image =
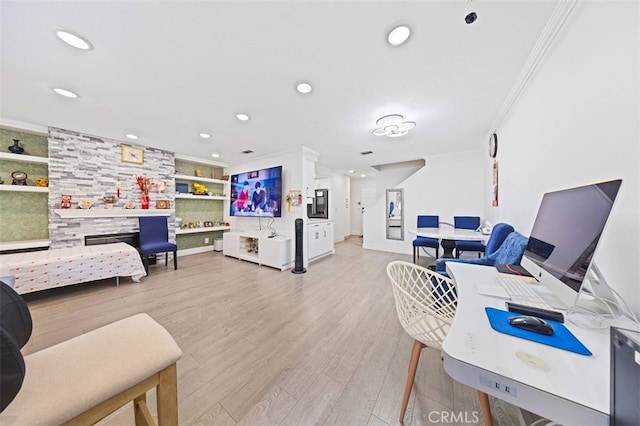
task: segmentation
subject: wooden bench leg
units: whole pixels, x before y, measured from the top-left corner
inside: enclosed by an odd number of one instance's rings
[[[135,398],[133,402],[134,412],[135,426],[146,426],[155,425],[155,421],[153,419],[146,403],[146,393],[145,393]]]
[[[159,383],[156,389],[157,395],[157,401],[158,423],[159,426],[170,425],[178,425],[177,390],[177,376],[176,363],[162,370],[159,374]]]

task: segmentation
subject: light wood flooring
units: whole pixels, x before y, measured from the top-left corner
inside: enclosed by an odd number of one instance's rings
[[[388,262],[398,259],[411,261],[411,256],[361,249],[361,238],[353,237],[336,245],[336,254],[311,264],[306,274],[298,275],[231,258],[212,252],[179,258],[179,270],[161,265],[152,266],[150,275],[137,284],[123,278],[119,287],[111,280],[44,291],[26,296],[34,322],[34,332],[23,352],[30,353],[133,314],[146,312],[165,327],[174,337],[184,353],[178,364],[179,419],[181,425],[316,425],[396,425],[413,342],[398,323],[391,289],[385,269]],[[443,370],[440,351],[426,348],[423,352],[404,425],[451,424],[452,413],[459,423],[470,424],[481,422],[476,391],[453,381]],[[494,424],[514,425],[523,423],[520,411],[502,401],[491,398]],[[132,424],[132,409],[127,405],[101,423],[110,425]],[[149,397],[151,410],[156,410],[152,393]]]

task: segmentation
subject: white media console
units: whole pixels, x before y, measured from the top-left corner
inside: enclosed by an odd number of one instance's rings
[[[224,255],[276,268],[283,271],[293,266],[294,262],[294,241],[293,237],[279,235],[269,239],[269,233],[257,231],[234,231],[224,233],[223,238],[223,253]]]

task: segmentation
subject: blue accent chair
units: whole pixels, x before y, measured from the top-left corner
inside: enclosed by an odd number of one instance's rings
[[[497,250],[486,256],[476,259],[440,259],[436,261],[436,272],[446,276],[449,276],[446,272],[446,262],[453,262],[492,266],[496,264],[504,264],[508,263],[512,264],[519,265],[527,245],[528,238],[515,231],[509,233]]]
[[[420,247],[429,247],[435,249],[435,258],[438,259],[439,249],[439,239],[419,236],[412,241],[413,249],[413,263],[416,264],[416,258],[419,259],[419,253]],[[435,215],[417,215],[417,228],[439,228],[439,216]]]
[[[149,256],[159,253],[165,253],[165,267],[168,262],[168,252],[173,252],[173,256],[174,270],[177,270],[177,245],[168,241],[168,230],[167,217],[160,216],[139,217],[140,238],[139,236],[140,245],[140,249],[143,259],[145,270],[148,275],[149,269]]]
[[[485,256],[489,255],[495,252],[502,244],[508,235],[515,230],[511,225],[504,223],[498,223],[492,228],[490,237],[486,244],[485,252]]]
[[[455,240],[455,257],[459,259],[461,252],[467,251],[478,252],[478,257],[485,252],[485,245],[479,240],[470,241],[464,240]],[[462,229],[477,230],[480,226],[480,217],[476,216],[454,216],[454,228]]]

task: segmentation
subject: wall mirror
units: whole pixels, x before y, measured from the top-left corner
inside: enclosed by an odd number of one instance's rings
[[[404,224],[403,207],[404,209],[403,200],[403,189],[386,189],[386,238],[392,240],[404,240]]]

